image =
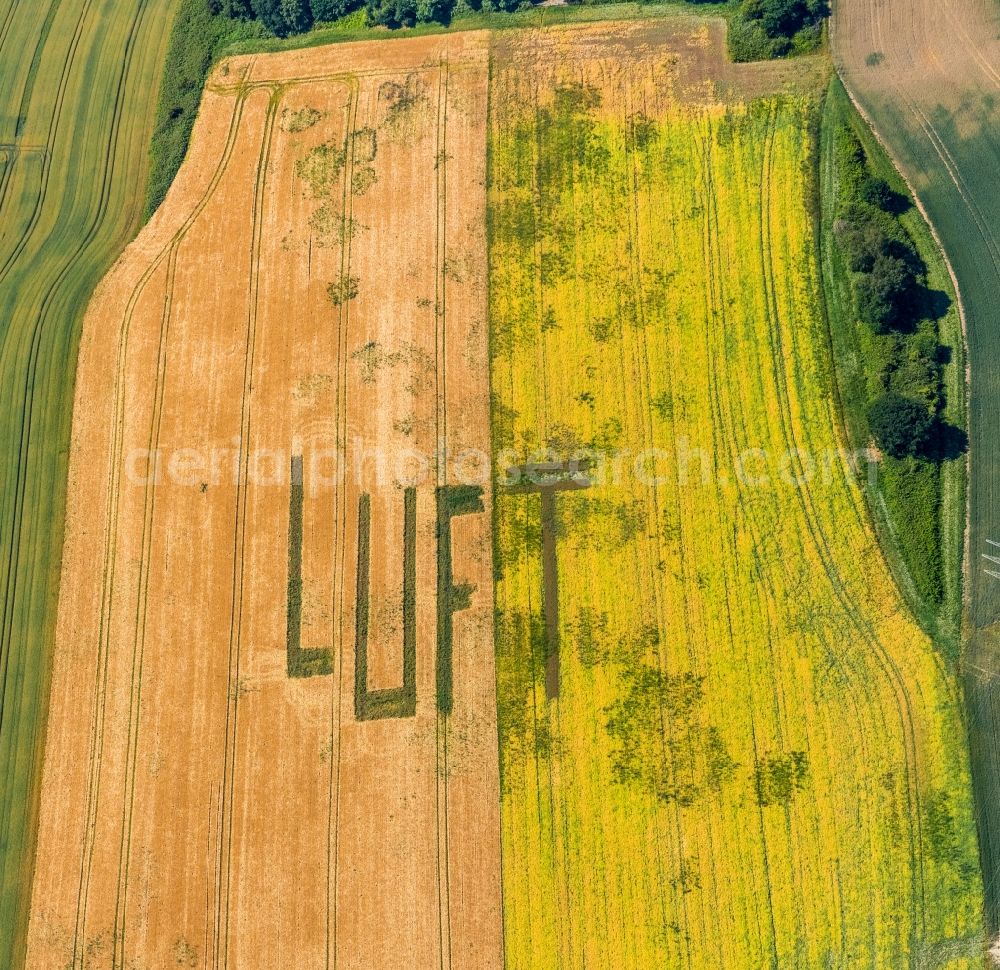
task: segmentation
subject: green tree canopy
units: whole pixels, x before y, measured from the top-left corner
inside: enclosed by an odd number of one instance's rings
[[[246,20],[253,19],[254,13],[249,0],[209,0],[208,6],[210,12],[214,15],[221,15],[233,19]]]
[[[765,32],[770,38],[791,37],[804,27],[819,21],[827,12],[828,8],[824,0],[744,0],[742,9],[745,19],[759,22]]]
[[[894,255],[880,254],[874,259],[870,273],[861,278],[857,285],[856,292],[859,317],[878,333],[885,333],[892,329],[901,327],[906,321],[911,295],[916,283],[913,272],[904,260]]]
[[[364,5],[362,0],[311,0],[311,8],[314,19],[321,22],[332,22],[337,20],[359,7]]]
[[[281,37],[308,30],[312,22],[312,14],[308,0],[252,0],[252,9],[257,18],[274,34]]]
[[[933,419],[927,407],[921,402],[892,393],[887,393],[875,399],[870,406],[868,412],[869,427],[878,446],[885,453],[895,458],[915,457],[921,454],[930,441],[933,425]]]
[[[883,211],[887,211],[891,208],[896,196],[888,182],[882,178],[869,175],[861,184],[859,194],[862,200],[867,204]]]

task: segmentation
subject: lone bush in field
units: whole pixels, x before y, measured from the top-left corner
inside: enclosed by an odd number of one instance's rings
[[[869,426],[877,444],[882,451],[894,458],[918,457],[929,443],[933,424],[933,420],[925,405],[915,400],[895,394],[887,393],[876,399],[870,406],[868,412]]]

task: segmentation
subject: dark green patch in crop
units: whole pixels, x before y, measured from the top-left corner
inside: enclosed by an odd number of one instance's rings
[[[345,273],[337,280],[330,283],[327,288],[327,296],[333,306],[339,307],[356,298],[358,294],[359,278]]]
[[[303,516],[304,497],[302,456],[293,456],[291,463],[291,479],[289,513],[286,647],[287,675],[292,678],[304,678],[332,674],[332,650],[324,648],[302,649],[301,643]]]
[[[485,511],[482,487],[469,485],[446,485],[436,489],[437,533],[437,654],[436,673],[438,710],[445,715],[450,714],[453,708],[453,685],[454,613],[469,608],[475,587],[468,584],[454,584],[451,525],[453,517]]]
[[[788,804],[794,795],[804,787],[808,776],[808,759],[804,751],[793,751],[786,754],[761,759],[755,768],[753,781],[755,796],[759,805],[763,807]]]
[[[359,501],[355,655],[355,716],[360,721],[414,716],[416,712],[416,488],[406,488],[404,498],[403,603],[403,678],[399,687],[370,690],[368,686],[369,629],[370,611],[371,501],[369,494],[362,494]]]
[[[645,663],[624,668],[622,676],[623,688],[620,699],[605,709],[608,733],[612,741],[611,758],[614,775],[619,783],[635,785],[665,802],[691,806],[709,794],[720,791],[736,770],[737,764],[730,756],[718,731],[707,722],[705,713],[704,680],[692,673],[669,674],[654,666]]]
[[[306,156],[295,163],[295,174],[307,183],[316,199],[328,197],[336,186],[346,161],[346,151],[344,146],[331,143],[324,143],[312,149]]]

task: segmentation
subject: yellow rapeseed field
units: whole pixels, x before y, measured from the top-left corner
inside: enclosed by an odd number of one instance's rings
[[[638,51],[629,65],[595,56],[496,57],[493,68],[490,161],[492,373],[497,466],[591,454],[590,487],[556,495],[560,680],[557,698],[548,695],[540,497],[497,489],[497,623],[506,955],[509,970],[557,968],[981,967],[981,888],[963,728],[955,678],[904,608],[876,543],[858,485],[843,457],[815,253],[813,187],[818,94],[810,84],[742,100],[669,84],[670,69]]]

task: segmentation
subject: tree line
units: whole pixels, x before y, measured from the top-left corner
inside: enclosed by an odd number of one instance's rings
[[[872,330],[882,354],[882,391],[869,402],[867,422],[879,448],[894,459],[939,459],[953,457],[964,449],[964,434],[944,421],[943,359],[935,321],[943,310],[936,304],[942,295],[931,292],[926,285],[927,267],[899,216],[911,206],[909,199],[895,192],[887,181],[871,173],[863,145],[851,127],[844,125],[836,131],[836,148],[840,186],[838,216],[834,224],[835,237],[849,269],[857,318]]]
[[[358,9],[366,8],[368,24],[395,28],[430,22],[449,23],[457,0],[207,0],[209,12],[232,20],[257,21],[276,36],[283,37],[307,31],[317,22],[333,22]],[[814,50],[820,41],[823,20],[829,13],[828,0],[733,0],[733,15],[731,19],[730,46],[736,60],[769,59]],[[464,0],[473,9],[509,12],[522,7],[529,7],[538,0]],[[571,4],[588,0],[570,0]]]
[[[333,22],[358,9],[365,8],[369,25],[395,28],[430,22],[446,23],[450,21],[456,0],[207,0],[209,11],[213,15],[244,21],[256,20],[276,36],[283,37],[307,31],[317,22]],[[524,0],[483,0],[482,7],[486,9],[509,11],[531,3]]]

